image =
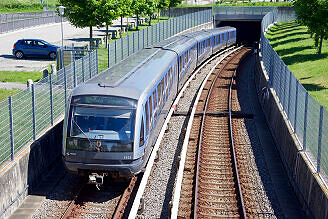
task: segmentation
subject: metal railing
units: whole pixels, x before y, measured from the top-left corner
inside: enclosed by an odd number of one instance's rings
[[[44,130],[53,125],[57,118],[61,116],[64,111],[67,100],[71,90],[79,84],[89,79],[98,73],[97,52],[96,50],[81,58],[73,62],[59,71],[55,74],[42,79],[28,88],[10,97],[6,100],[0,102],[0,165],[5,161],[13,160],[16,152],[29,142],[35,140],[38,136],[42,135]]]
[[[197,12],[188,14],[161,22],[154,25],[148,27],[139,31],[121,38],[109,44],[108,49],[108,67],[110,67],[122,60],[133,54],[141,49],[149,47],[161,41],[170,37],[186,30],[192,28],[201,24],[207,23],[212,21],[212,9],[208,9]]]
[[[38,12],[20,13],[0,14],[0,34],[20,29],[51,23],[56,23],[60,22],[60,18],[55,11],[48,11],[46,12]]]
[[[72,63],[58,71],[56,75],[51,75],[39,81],[30,87],[8,98],[0,103],[0,165],[7,161],[12,161],[17,154],[16,153],[26,145],[41,136],[46,129],[52,126],[57,119],[63,114],[68,97],[73,88],[98,74],[98,51],[94,50],[84,57],[74,61]],[[117,40],[111,44],[109,51],[109,61],[111,66],[131,55],[135,52],[143,48],[154,44],[162,40],[193,27],[211,21],[211,10],[190,14],[165,21],[133,34]]]
[[[303,147],[303,151],[305,151],[317,173],[323,174],[327,176],[328,172],[328,111],[314,99],[295,76],[288,68],[271,46],[268,39],[265,36],[265,32],[271,24],[277,21],[281,22],[294,20],[295,16],[288,14],[280,16],[278,11],[274,10],[265,16],[262,22],[261,45],[262,60],[266,71],[269,77],[269,84],[271,88],[273,88],[277,96],[285,114],[298,140]]]

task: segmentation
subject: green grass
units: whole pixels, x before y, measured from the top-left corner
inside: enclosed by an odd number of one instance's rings
[[[20,91],[22,90],[19,89],[0,89],[0,102],[4,100],[10,96],[11,96],[19,92]]]
[[[284,62],[314,98],[328,110],[328,43],[325,39],[323,43],[322,53],[319,57],[317,50],[314,46],[314,40],[310,36],[306,27],[298,24],[294,21],[291,22],[279,23],[270,28],[266,35],[275,51],[277,52]]]
[[[106,49],[104,44],[98,48],[98,71],[101,72],[106,69],[108,68],[108,56],[107,47]],[[170,19],[167,17],[162,17],[158,20],[160,21],[154,19],[151,21],[151,25],[157,24],[158,23]],[[135,32],[137,32],[136,28],[134,28],[130,30],[129,29],[128,33],[126,32],[122,34],[122,37],[132,34]],[[140,25],[139,26],[139,30],[149,27],[148,22]],[[107,43],[110,43],[115,40],[111,40]]]
[[[34,82],[40,80],[42,77],[42,73],[40,72],[31,72],[13,71],[0,71],[0,82],[25,82],[29,79],[32,79]]]
[[[58,0],[47,0],[43,0],[43,4],[40,4],[40,0],[1,0],[0,3],[0,13],[8,13],[27,12],[42,11],[44,6],[45,8],[47,5],[47,1],[48,1],[48,6],[51,7],[55,7],[58,2]]]

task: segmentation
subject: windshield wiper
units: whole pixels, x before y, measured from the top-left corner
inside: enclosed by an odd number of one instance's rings
[[[77,123],[74,118],[74,115],[72,115],[72,120],[78,128],[82,133],[88,140],[90,144],[90,146],[92,146],[92,142],[91,141],[86,134]]]

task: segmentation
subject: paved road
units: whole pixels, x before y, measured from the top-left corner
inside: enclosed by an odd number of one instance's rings
[[[44,67],[54,62],[48,59],[31,59],[17,60],[12,54],[12,49],[13,45],[18,39],[27,38],[36,38],[45,40],[53,44],[61,46],[61,28],[60,23],[54,23],[56,24],[51,24],[28,28],[4,34],[0,34],[0,71],[41,71]],[[67,45],[71,46],[73,42],[75,45],[80,44],[87,44],[87,40],[89,36],[89,28],[77,28],[67,22],[63,23],[64,41],[64,45]],[[93,36],[96,37],[100,37],[104,36],[105,32],[105,28],[98,29],[94,27]],[[114,24],[118,25],[120,21],[115,21]],[[119,27],[112,27],[116,29]]]

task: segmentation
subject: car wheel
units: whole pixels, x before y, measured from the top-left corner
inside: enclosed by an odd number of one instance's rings
[[[24,57],[24,53],[21,51],[17,51],[15,54],[16,58],[18,59],[22,59]]]
[[[50,52],[49,54],[49,58],[52,59],[56,59],[56,53],[54,52]]]

